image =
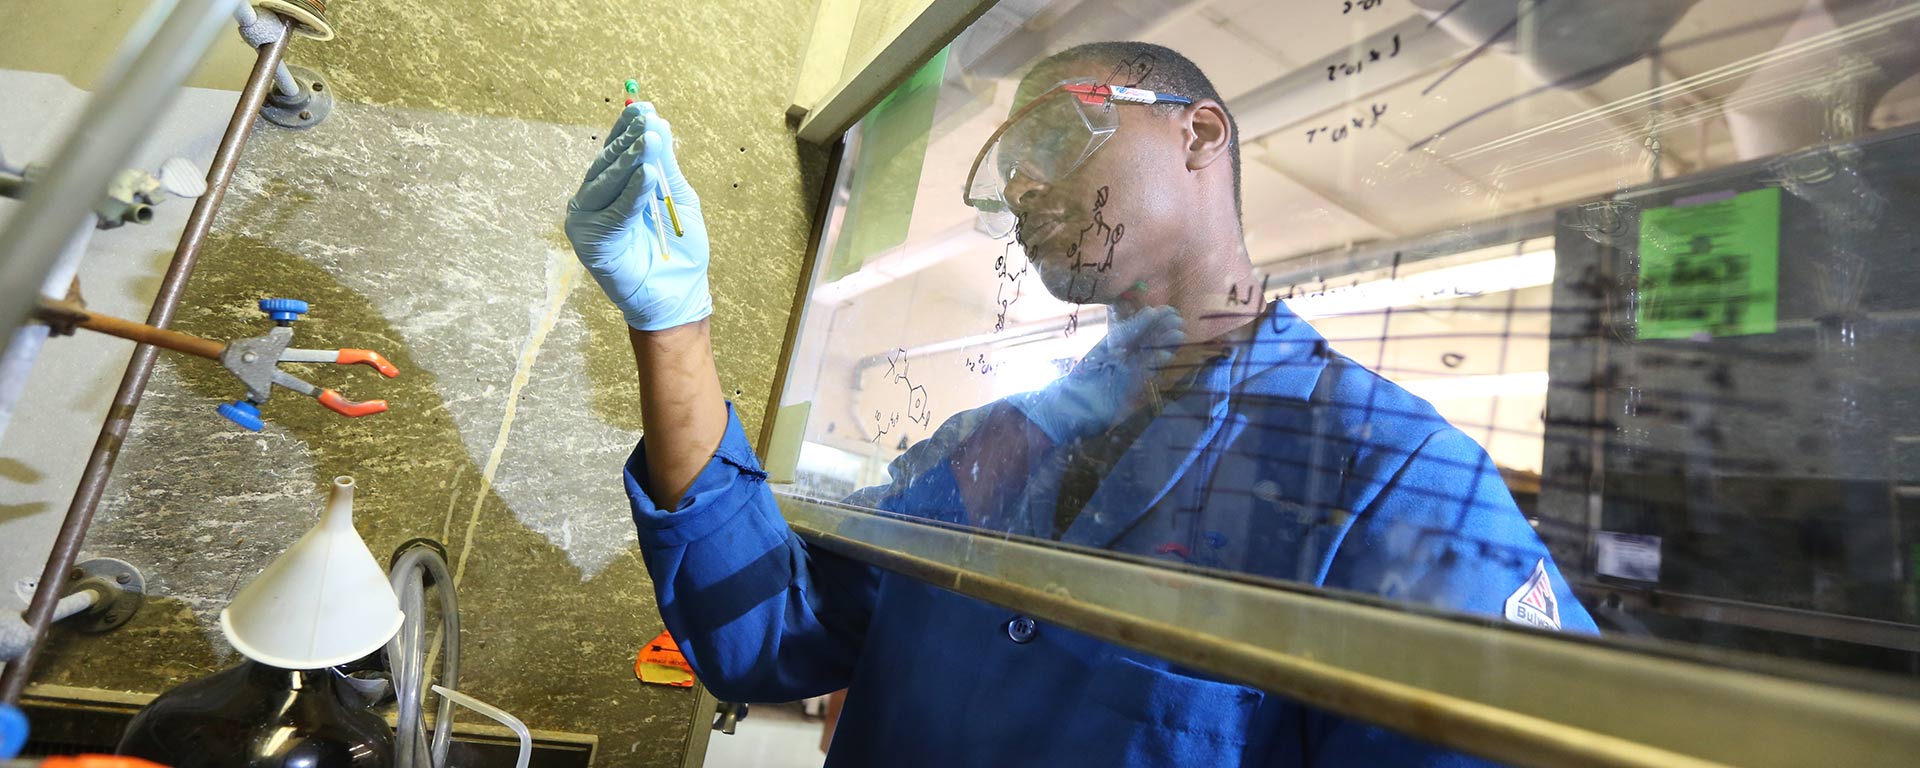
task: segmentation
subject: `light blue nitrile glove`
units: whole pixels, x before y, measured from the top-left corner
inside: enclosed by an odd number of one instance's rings
[[[705,319],[713,312],[708,280],[710,245],[698,196],[681,172],[674,154],[670,125],[647,102],[638,102],[623,109],[599,155],[590,166],[581,187],[568,203],[565,230],[577,256],[624,316],[629,326],[642,331],[661,330]],[[662,182],[671,193],[683,233],[676,236],[660,193]],[[663,253],[653,218],[656,206],[667,245]]]
[[[1058,445],[1106,431],[1141,401],[1148,383],[1173,357],[1177,347],[1185,342],[1184,321],[1172,307],[1151,307],[1110,324],[1109,333],[1065,376],[1038,391],[1012,396],[1008,400]]]

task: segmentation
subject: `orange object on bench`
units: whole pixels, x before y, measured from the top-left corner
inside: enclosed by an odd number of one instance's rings
[[[636,676],[644,682],[675,687],[692,687],[696,680],[692,669],[669,632],[664,631],[639,650],[635,666]]]

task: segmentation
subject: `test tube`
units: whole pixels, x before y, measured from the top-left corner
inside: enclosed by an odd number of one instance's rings
[[[666,230],[661,217],[661,202],[655,199],[650,207],[653,223],[656,233],[663,261],[670,260]],[[656,174],[655,178],[661,186],[662,193],[664,194],[666,181],[660,165],[655,165],[651,170]],[[643,172],[649,170],[643,168]]]

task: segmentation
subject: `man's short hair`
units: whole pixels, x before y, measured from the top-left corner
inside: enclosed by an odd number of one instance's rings
[[[1199,99],[1210,99],[1220,104],[1229,126],[1229,149],[1237,219],[1241,208],[1241,164],[1238,126],[1232,114],[1208,77],[1193,62],[1177,52],[1163,46],[1142,42],[1113,41],[1082,44],[1052,55],[1035,66],[1029,74],[1064,64],[1092,61],[1112,67],[1105,77],[1107,84],[1141,88]],[[1168,112],[1179,107],[1175,105],[1165,105]]]

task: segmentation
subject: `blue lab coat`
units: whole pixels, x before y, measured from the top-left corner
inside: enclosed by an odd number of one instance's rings
[[[674,511],[659,510],[647,496],[643,440],[625,467],[625,484],[662,615],[703,683],[723,701],[786,701],[851,688],[827,761],[828,766],[1298,766],[1473,765],[1481,762],[1248,687],[1213,680],[1161,660],[809,547],[785,525],[746,436],[732,413],[715,456]],[[1164,408],[1120,457],[1061,538],[1066,543],[1282,578],[1573,632],[1597,632],[1480,447],[1421,400],[1330,349],[1319,334],[1276,301],[1266,312],[1252,342],[1203,367],[1192,387]],[[856,492],[850,503],[951,522],[965,520],[947,457],[984,419],[989,407],[958,414],[892,464],[891,484]],[[996,529],[1051,538],[1061,459],[1042,455]]]

